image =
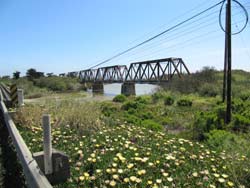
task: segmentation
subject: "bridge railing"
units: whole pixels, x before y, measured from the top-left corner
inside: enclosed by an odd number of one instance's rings
[[[8,111],[3,101],[3,96],[1,90],[0,92],[0,110],[4,118],[5,124],[7,127],[8,131],[16,150],[18,158],[19,159],[22,166],[26,181],[29,187],[34,188],[52,188],[52,186],[47,179],[38,166],[37,161],[33,158],[32,154],[25,143],[14,123],[8,112]]]

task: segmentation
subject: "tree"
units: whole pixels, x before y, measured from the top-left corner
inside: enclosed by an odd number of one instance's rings
[[[17,71],[13,73],[13,78],[15,79],[19,79],[20,77],[20,73],[22,72]]]
[[[46,74],[48,78],[49,77],[56,76],[52,73],[48,73]]]
[[[27,78],[31,80],[36,79],[42,77],[44,77],[44,73],[42,72],[37,72],[36,69],[32,68],[30,69],[28,69],[26,73]]]

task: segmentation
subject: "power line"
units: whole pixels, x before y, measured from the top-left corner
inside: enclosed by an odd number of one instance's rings
[[[224,2],[224,0],[223,0],[214,5],[202,11],[179,23],[171,27],[156,35],[136,45],[130,48],[115,55],[101,62],[94,66],[90,67],[90,69],[92,69],[103,64],[108,62],[128,52],[133,50],[138,47],[143,45],[157,38],[174,29],[182,25],[199,16],[212,9],[216,7]]]
[[[217,22],[217,20],[215,21],[209,17],[210,22],[206,22],[200,23],[194,26],[193,25],[190,31],[190,28],[186,29],[183,31],[171,36],[166,36],[168,37],[155,41],[157,42],[156,44],[154,43],[150,45],[145,48],[145,47],[142,49],[140,49],[144,51],[135,52],[131,54],[128,53],[126,56],[128,56],[129,54],[130,57],[136,55],[143,53],[146,51],[150,50],[149,52],[151,52],[151,50],[150,49],[154,48],[161,45],[174,40],[178,40],[183,37],[185,37],[185,38],[189,35],[193,33],[193,32],[197,30],[201,31],[203,29],[212,25]],[[163,50],[168,50],[168,48],[164,48]],[[239,23],[243,22],[243,20],[242,20],[237,23]],[[183,41],[179,43],[177,44],[182,44],[183,42]],[[240,14],[238,13],[239,14],[234,14],[236,15]],[[184,43],[186,41],[185,39]],[[176,44],[175,46],[177,46]]]
[[[189,34],[193,33],[193,31],[199,30],[208,27],[218,21],[216,19],[216,21],[212,19],[209,17],[213,14],[207,16],[208,20],[207,21],[205,20],[201,23],[199,23],[193,26],[188,25],[188,26],[186,29],[184,26],[185,30],[181,30],[181,31],[172,35],[168,35],[165,37],[152,43],[147,45],[147,46],[142,47],[141,51],[142,50],[148,50],[160,45],[166,42],[172,41],[181,38],[179,37],[187,36]],[[129,53],[128,52],[125,56],[132,56],[136,54],[140,53],[142,52],[135,52],[131,54]],[[120,57],[117,58],[124,58],[124,56]],[[135,50],[139,50],[141,48],[138,48]],[[210,21],[212,20],[212,22]]]
[[[160,26],[157,27],[149,32],[142,35],[143,36],[138,37],[131,42],[129,42],[126,46],[128,47],[132,45],[137,43],[137,42],[141,40],[145,40],[145,38],[152,36],[155,32],[159,32],[158,30],[163,28],[167,26],[171,23],[175,22],[179,19],[180,21],[184,16],[189,14],[190,13],[194,12],[195,10],[200,11],[201,11],[200,7],[203,7],[209,3],[213,2],[211,1],[213,0],[208,1],[206,0],[202,2],[196,6],[187,11],[182,14],[175,17],[169,21],[168,20],[168,24],[164,24]],[[114,54],[118,53],[124,49],[125,48],[120,48],[113,52],[113,54]],[[96,63],[100,62],[101,61],[97,61]],[[217,13],[217,12],[218,11],[214,12]],[[218,0],[214,0],[216,1]],[[173,29],[172,31],[174,31]]]

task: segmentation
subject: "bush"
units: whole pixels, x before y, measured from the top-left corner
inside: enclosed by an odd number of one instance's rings
[[[157,92],[155,93],[151,96],[153,101],[153,102],[157,102],[158,101],[164,97],[164,93],[162,92]]]
[[[159,131],[163,130],[163,126],[151,120],[146,120],[142,121],[142,126],[155,131]]]
[[[131,124],[140,126],[141,124],[141,119],[134,115],[130,114],[126,113],[128,114],[125,114],[125,116],[126,122]]]
[[[121,102],[121,103],[125,102],[127,98],[126,97],[125,95],[121,94],[117,95],[113,98],[114,103],[115,102]]]
[[[177,103],[178,106],[188,106],[188,107],[192,106],[192,101],[188,99],[184,98],[177,101]]]
[[[135,98],[135,101],[141,104],[149,104],[151,102],[151,98],[148,96],[139,96]]]
[[[240,141],[239,137],[232,133],[224,130],[213,130],[206,134],[206,141],[208,145],[214,149],[225,150],[225,149],[229,150],[236,144]]]
[[[193,137],[196,141],[197,140],[201,141],[205,139],[205,134],[207,133],[211,130],[215,129],[216,127],[215,123],[216,119],[216,115],[214,113],[210,113],[206,112],[206,113],[201,112],[196,114],[195,119],[193,126]]]
[[[197,140],[201,141],[205,139],[205,134],[215,129],[224,129],[225,127],[224,121],[225,115],[225,106],[223,105],[219,105],[221,106],[217,106],[214,111],[210,112],[201,112],[196,114],[193,126],[193,138]]]
[[[145,106],[144,102],[145,104],[144,100],[139,99],[141,100],[137,101],[139,100],[135,101],[128,101],[123,104],[122,107],[123,110],[135,109],[135,110],[139,109],[143,109],[144,105]]]
[[[122,109],[125,110],[133,109],[137,109],[138,105],[139,104],[134,101],[128,101],[126,102],[122,105]]]
[[[48,88],[49,90],[56,91],[62,91],[77,90],[81,88],[81,84],[79,83],[78,83],[77,79],[73,78],[63,77],[41,77],[43,78],[35,79],[34,81],[34,85],[43,88]]]
[[[118,111],[118,107],[117,107],[113,104],[110,102],[106,102],[102,103],[101,107],[101,111],[105,116],[109,117],[113,114]]]
[[[166,96],[164,99],[164,104],[166,105],[170,105],[174,104],[174,99],[170,96]]]
[[[241,100],[246,101],[250,99],[250,92],[243,92],[245,93],[241,93],[239,97],[240,97]]]
[[[243,116],[239,114],[237,114],[233,116],[232,130],[233,129],[235,131],[248,132],[250,129],[250,119]]]
[[[138,116],[140,116],[142,120],[151,119],[154,117],[153,113],[149,111],[145,111],[141,112],[142,113]]]
[[[200,90],[199,93],[201,96],[214,97],[218,95],[219,93],[218,89],[216,88],[214,84],[210,84],[206,83],[207,84],[202,85]]]

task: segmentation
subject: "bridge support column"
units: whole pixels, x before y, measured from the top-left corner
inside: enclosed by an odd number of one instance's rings
[[[127,96],[131,95],[135,95],[136,94],[135,89],[135,83],[133,82],[124,82],[121,87],[121,93]]]
[[[102,94],[104,93],[104,86],[103,82],[94,82],[92,88],[93,93]]]

